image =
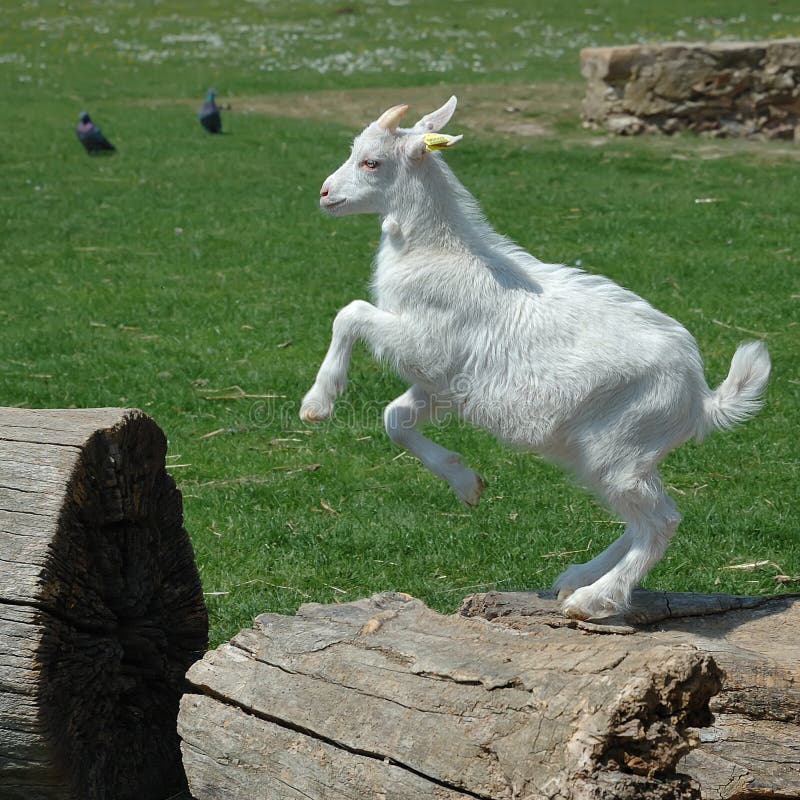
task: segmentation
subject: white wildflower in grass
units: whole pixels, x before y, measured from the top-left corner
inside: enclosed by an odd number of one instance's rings
[[[221,49],[225,46],[222,39],[218,34],[206,33],[198,34],[167,34],[161,37],[162,44],[181,44],[196,45],[198,44],[216,49]]]

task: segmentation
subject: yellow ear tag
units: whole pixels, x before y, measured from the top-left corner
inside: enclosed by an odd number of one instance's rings
[[[463,138],[463,135],[454,136],[438,133],[428,133],[423,137],[427,150],[439,150],[446,149],[454,145]]]

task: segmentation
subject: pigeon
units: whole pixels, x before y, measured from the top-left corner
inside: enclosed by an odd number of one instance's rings
[[[95,155],[99,153],[113,153],[116,149],[106,138],[98,127],[92,121],[88,113],[84,111],[79,114],[79,121],[75,130],[77,138],[83,145],[89,155]]]
[[[215,102],[216,91],[212,88],[206,93],[205,100],[199,112],[198,117],[200,122],[204,129],[210,133],[215,134],[222,133],[222,127],[220,111]]]

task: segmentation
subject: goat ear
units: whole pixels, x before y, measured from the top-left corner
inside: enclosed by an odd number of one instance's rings
[[[411,134],[408,138],[404,140],[404,145],[406,154],[411,161],[421,161],[427,155],[428,149],[423,135],[417,135]]]
[[[410,131],[412,133],[432,133],[440,131],[451,119],[455,111],[457,103],[457,99],[454,94],[442,107],[422,117],[413,127]]]

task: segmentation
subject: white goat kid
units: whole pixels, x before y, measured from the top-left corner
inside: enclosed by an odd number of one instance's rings
[[[376,212],[383,220],[372,285],[375,304],[355,299],[335,316],[331,344],[313,385],[302,401],[300,416],[305,421],[321,420],[331,415],[336,397],[344,390],[352,344],[359,338],[413,385],[384,410],[387,435],[447,482],[466,505],[477,504],[483,487],[478,475],[462,463],[461,458],[418,433],[417,425],[451,411],[508,442],[528,448],[567,468],[604,500],[627,524],[622,536],[591,562],[570,566],[554,583],[566,614],[579,618],[604,617],[626,608],[632,590],[662,556],[681,518],[663,489],[656,467],[669,451],[685,441],[744,420],[758,410],[771,367],[767,350],[761,342],[742,343],[734,355],[728,376],[714,392],[707,386],[695,340],[680,324],[610,280],[569,267],[542,263],[490,228],[474,200],[436,152],[461,138],[434,134],[448,123],[456,107],[456,97],[406,130],[397,127],[408,106],[391,107],[355,139],[350,157],[322,185],[320,205],[331,216]]]

